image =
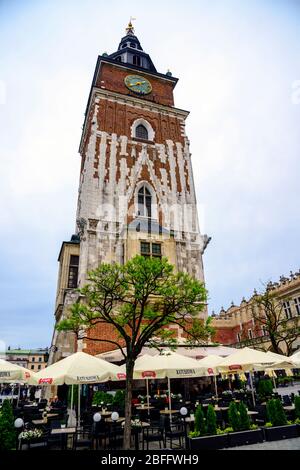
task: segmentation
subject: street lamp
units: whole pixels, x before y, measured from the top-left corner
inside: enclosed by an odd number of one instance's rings
[[[14,422],[14,427],[15,427],[17,431],[16,440],[16,448],[17,450],[21,447],[20,446],[19,436],[24,426],[24,422],[22,418],[17,418]]]
[[[93,416],[93,420],[96,424],[97,423],[101,421],[101,414],[98,412],[94,414]]]
[[[187,430],[186,421],[186,417],[188,413],[188,409],[185,407],[181,407],[180,409],[180,413],[182,417],[184,425],[185,441],[185,448],[187,448]]]
[[[114,412],[111,414],[111,418],[113,422],[116,422],[119,418],[119,414],[118,412]]]

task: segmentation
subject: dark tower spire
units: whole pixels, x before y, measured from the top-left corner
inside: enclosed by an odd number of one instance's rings
[[[142,69],[147,69],[153,72],[157,72],[155,67],[149,55],[144,52],[138,39],[135,33],[131,18],[126,29],[126,35],[122,38],[117,51],[109,55],[108,57],[122,63],[133,65]]]

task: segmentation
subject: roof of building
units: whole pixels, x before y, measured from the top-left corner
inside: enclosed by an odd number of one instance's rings
[[[32,355],[36,354],[37,355],[49,353],[47,348],[42,348],[44,349],[11,349],[7,350],[4,352],[0,352],[0,354],[11,355],[15,354],[24,355]]]

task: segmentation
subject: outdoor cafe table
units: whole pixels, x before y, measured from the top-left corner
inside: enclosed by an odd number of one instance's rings
[[[152,406],[147,407],[149,406],[136,406],[136,407],[135,409],[140,411],[141,410],[148,410],[153,409],[156,407]]]
[[[120,417],[116,420],[112,420],[112,418],[106,418],[105,421],[109,423],[120,423],[126,420],[125,419],[124,417]]]
[[[166,409],[168,410],[160,410],[160,414],[166,415],[170,414],[174,414],[179,413],[179,410],[172,410]]]
[[[73,439],[76,432],[76,428],[72,428],[74,427],[70,428],[56,428],[51,430],[51,435],[61,435],[62,441],[62,450],[68,449],[67,448],[67,436],[71,434],[73,435]]]
[[[46,422],[42,419],[38,419],[40,420],[32,420],[32,423],[36,425],[47,424],[47,422]],[[58,414],[51,414],[47,415],[47,418],[53,418],[59,416]]]

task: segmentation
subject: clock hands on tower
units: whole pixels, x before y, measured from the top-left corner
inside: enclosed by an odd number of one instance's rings
[[[151,93],[152,89],[151,83],[145,78],[141,76],[135,75],[127,75],[124,80],[127,87],[134,92],[138,94],[142,94],[145,95]]]

